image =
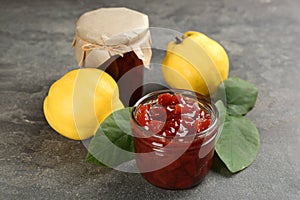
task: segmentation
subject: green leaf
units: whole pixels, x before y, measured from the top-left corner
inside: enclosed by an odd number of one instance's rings
[[[218,133],[216,137],[215,142],[217,142],[220,136],[223,129],[224,124],[226,115],[226,108],[223,103],[223,102],[219,100],[219,101],[216,102],[215,105],[217,107],[219,114],[219,124]]]
[[[110,115],[102,122],[97,131],[96,134],[89,144],[88,153],[86,159],[89,162],[110,167],[115,167],[121,164],[134,158],[134,147],[133,140],[130,123],[130,118],[131,108],[125,108],[115,112]]]
[[[97,165],[105,166],[107,165],[105,165],[97,159],[89,152],[88,152],[86,156],[86,160],[89,162]]]
[[[225,105],[226,105],[228,114],[236,116],[241,115],[245,115],[254,107],[257,98],[258,92],[257,88],[253,84],[241,79],[237,77],[233,77],[227,79],[222,83],[218,89],[218,90],[215,95],[215,99],[218,100],[222,100]]]
[[[240,116],[231,116],[227,115],[225,121],[223,129],[218,141],[215,145],[215,149],[217,153],[220,158],[225,164],[229,170],[233,173],[240,171],[249,166],[256,158],[259,150],[260,142],[259,135],[258,131],[255,126],[251,121],[244,117]]]

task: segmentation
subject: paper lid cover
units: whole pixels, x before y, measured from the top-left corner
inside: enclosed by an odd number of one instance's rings
[[[76,35],[73,44],[75,48],[75,52],[78,63],[80,66],[93,67],[99,66],[112,56],[117,55],[123,56],[123,54],[130,51],[134,51],[137,56],[142,60],[145,65],[149,65],[151,54],[151,41],[149,27],[148,16],[139,12],[125,8],[101,8],[96,10],[85,13],[81,16],[77,22],[76,29]]]

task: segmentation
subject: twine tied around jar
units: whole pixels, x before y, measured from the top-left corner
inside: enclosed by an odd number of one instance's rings
[[[88,42],[78,37],[75,37],[72,43],[73,48],[74,47],[78,41],[78,40],[84,44],[81,46],[82,54],[81,58],[78,63],[80,67],[81,66],[82,66],[84,61],[86,57],[88,52],[94,50],[104,50],[108,52],[110,56],[117,55],[123,56],[124,51],[127,51],[128,47],[126,44],[120,44],[122,43],[114,44],[105,44],[104,40],[102,40],[97,44]]]

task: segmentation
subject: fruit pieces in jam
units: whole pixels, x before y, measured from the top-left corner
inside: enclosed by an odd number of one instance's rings
[[[136,117],[139,124],[151,132],[164,136],[173,136],[177,135],[183,137],[189,134],[193,134],[198,133],[208,128],[211,123],[211,117],[209,113],[205,110],[200,107],[198,102],[187,97],[185,97],[179,94],[175,95],[165,93],[158,96],[157,102],[149,104],[140,105],[136,113]]]
[[[200,183],[207,174],[211,168],[214,151],[214,137],[217,132],[217,128],[211,129],[209,133],[204,134],[200,133],[208,128],[212,122],[211,112],[201,106],[197,99],[193,99],[180,94],[175,94],[163,93],[153,100],[144,104],[139,105],[135,113],[135,118],[139,125],[143,127],[144,131],[133,124],[132,128],[134,136],[134,141],[137,165],[142,175],[147,181],[156,186],[167,189],[184,189],[192,187]]]

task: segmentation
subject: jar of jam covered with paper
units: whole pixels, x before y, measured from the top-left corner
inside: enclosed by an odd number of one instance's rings
[[[90,67],[102,69],[111,75],[115,79],[118,84],[120,93],[120,98],[125,106],[132,106],[142,95],[142,91],[144,68],[149,66],[152,53],[151,50],[151,39],[149,29],[148,15],[126,8],[103,8],[85,13],[78,19],[76,27],[76,35],[73,44],[77,61],[80,67]]]

